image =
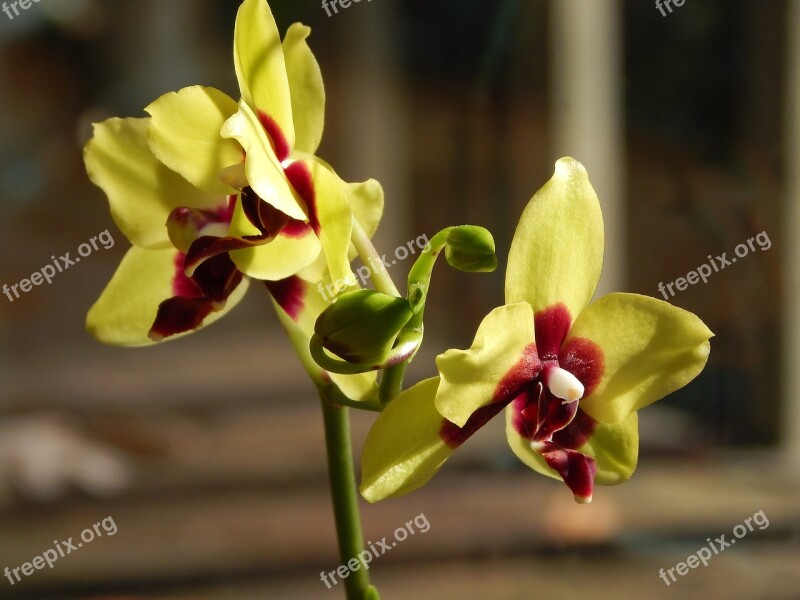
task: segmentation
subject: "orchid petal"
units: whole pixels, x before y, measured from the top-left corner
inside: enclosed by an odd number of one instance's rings
[[[380,183],[374,179],[370,179],[363,182],[351,183],[346,184],[346,192],[353,215],[370,238],[375,234],[383,214],[384,206],[384,192]]]
[[[234,57],[235,69],[243,99],[257,116],[257,120],[269,133],[280,161],[286,159],[294,146],[294,130],[291,98],[284,55],[278,29],[268,3],[264,0],[244,0],[237,14],[234,37]]]
[[[237,103],[219,90],[200,86],[194,86],[163,95],[144,110],[152,116],[148,133],[149,146],[155,156],[168,167],[181,175],[196,187],[211,194],[224,195],[235,193],[233,189],[221,181],[219,175],[222,170],[243,160],[244,152],[237,142],[221,137],[220,130],[225,121],[238,111]]]
[[[132,244],[143,248],[162,249],[171,247],[166,224],[169,214],[177,207],[204,208],[213,209],[221,202],[220,197],[207,194],[197,189],[179,175],[168,168],[153,155],[147,143],[147,135],[150,119],[122,119],[114,118],[95,125],[93,138],[85,145],[84,156],[88,175],[92,182],[103,190],[107,195],[114,221]]]
[[[540,366],[533,344],[534,338],[534,322],[531,307],[525,302],[496,308],[488,314],[480,324],[472,345],[468,350],[449,350],[437,357],[436,362],[442,380],[436,396],[436,407],[441,415],[461,427],[465,426],[470,417],[481,407],[513,397],[520,387],[538,374]]]
[[[345,184],[347,196],[354,218],[362,227],[370,238],[374,235],[382,217],[384,205],[384,194],[381,184],[373,179],[362,182]],[[321,254],[310,266],[301,271],[299,275],[308,281],[321,281],[326,275],[328,267],[325,255]],[[357,252],[351,243],[348,256],[351,261],[357,257]]]
[[[221,130],[222,137],[236,139],[246,151],[245,171],[248,183],[262,199],[290,217],[299,220],[306,220],[308,216],[302,198],[288,182],[282,166],[271,144],[270,139],[252,109],[246,103],[240,102],[238,111],[226,121]]]
[[[295,150],[314,154],[318,148],[323,135],[325,104],[325,93],[321,71],[317,60],[306,41],[311,32],[310,28],[299,23],[294,23],[288,29],[283,42],[283,48],[290,92],[296,139],[294,146]]]
[[[599,202],[583,165],[571,158],[562,158],[557,162],[554,175],[534,196],[525,209],[516,230],[510,249],[506,278],[505,295],[507,303],[527,301],[536,312],[560,303],[565,304],[573,319],[589,302],[595,291],[602,267],[604,244],[603,221]]]
[[[100,297],[89,311],[86,322],[87,330],[100,342],[113,345],[128,346],[141,346],[154,344],[148,336],[162,302],[176,296],[176,278],[182,278],[180,253],[174,249],[150,250],[133,247],[127,253]],[[209,325],[226,314],[241,300],[249,284],[245,278],[227,299],[223,309],[211,313],[203,322],[202,327]],[[191,332],[186,332],[168,338],[175,339]]]
[[[614,423],[621,421],[631,413],[658,400],[687,384],[701,372],[706,363],[710,349],[709,339],[714,335],[696,315],[657,299],[633,294],[616,293],[605,296],[587,307],[574,322],[566,343],[575,338],[584,338],[592,341],[602,349],[604,356],[604,366],[601,379],[594,391],[580,401],[582,409],[599,421]]]
[[[312,181],[313,191],[306,191],[305,194],[312,193],[313,199],[307,198],[306,203],[315,214],[318,225],[318,234],[327,263],[329,275],[334,282],[354,282],[348,254],[350,247],[353,215],[349,204],[346,185],[332,170],[328,165],[314,156],[298,162],[303,164],[308,170]]]
[[[362,454],[362,477],[360,489],[362,496],[371,503],[408,493],[422,486],[430,480],[455,450],[443,440],[440,433],[444,420],[437,411],[434,402],[439,379],[435,377],[423,381],[404,391],[387,406],[374,423],[367,437]]]

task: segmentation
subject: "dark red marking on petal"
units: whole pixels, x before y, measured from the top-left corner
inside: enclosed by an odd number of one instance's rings
[[[196,269],[192,279],[201,289],[204,297],[208,298],[216,304],[218,309],[222,307],[229,296],[241,282],[243,277],[227,254],[221,254],[207,260]]]
[[[148,336],[154,341],[160,341],[168,337],[181,333],[193,330],[200,326],[207,316],[214,311],[214,302],[208,298],[201,298],[174,297],[164,301],[159,305],[156,318]]]
[[[556,360],[561,346],[566,338],[572,323],[572,317],[564,304],[557,304],[537,312],[534,316],[536,345],[537,345],[540,361]]]
[[[291,155],[291,149],[282,130],[275,120],[273,119],[262,110],[258,110],[258,118],[261,124],[270,138],[276,156],[279,162],[286,160]]]
[[[193,330],[200,326],[208,315],[223,308],[229,296],[242,281],[243,277],[227,255],[222,255],[211,258],[199,266],[191,278],[187,277],[184,272],[184,256],[178,252],[175,261],[175,275],[173,279],[173,297],[161,302],[158,308],[156,317],[148,335],[154,341],[160,341],[171,336]]]
[[[476,410],[469,418],[464,427],[460,427],[444,418],[440,428],[439,435],[446,445],[453,449],[457,448],[500,412],[509,402],[494,402]]]
[[[587,397],[595,390],[601,379],[605,368],[603,351],[597,344],[587,338],[572,338],[563,345],[558,356],[560,366],[574,375],[584,386],[584,393],[583,398]]]
[[[519,360],[509,371],[498,384],[494,392],[492,400],[495,402],[500,402],[508,400],[518,395],[521,389],[528,384],[538,376],[541,370],[542,366],[538,356],[536,345],[531,343],[524,349],[522,357]]]
[[[241,196],[242,209],[245,215],[251,224],[259,230],[261,236],[274,237],[280,232],[290,219],[287,215],[261,199],[250,187],[243,189]]]
[[[572,421],[568,426],[554,434],[552,440],[555,444],[563,448],[577,450],[587,443],[597,426],[597,422],[579,407],[577,413]]]
[[[281,235],[291,238],[301,238],[308,234],[312,229],[309,224],[299,220],[294,219],[290,219],[281,231]]]
[[[308,283],[296,276],[292,276],[283,280],[275,281],[264,281],[264,283],[270,293],[281,308],[296,322],[305,305],[305,296]]]
[[[537,427],[538,419],[538,398],[541,393],[541,384],[536,384],[529,387],[516,397],[511,404],[512,416],[512,425],[517,433],[525,439],[532,440]]]
[[[320,225],[318,216],[317,205],[316,191],[313,179],[309,167],[303,162],[297,161],[292,163],[284,169],[285,174],[291,184],[306,204],[308,217],[308,223],[318,236],[320,232]]]
[[[187,272],[193,275],[206,261],[219,256],[225,255],[229,252],[261,245],[263,245],[267,239],[259,236],[228,237],[203,236],[194,241],[188,250],[184,263],[184,267]]]
[[[265,244],[279,234],[289,220],[289,217],[262,200],[249,186],[242,191],[241,200],[243,212],[250,222],[259,230],[259,234],[239,237],[227,236],[223,237],[211,236],[203,236],[196,238],[189,248],[184,265],[187,272],[192,274],[199,265],[210,258],[236,250],[248,248]]]
[[[594,478],[598,467],[594,459],[578,451],[560,448],[551,443],[540,451],[547,464],[559,474],[573,493],[577,501],[584,503],[591,501],[593,492]]]
[[[185,255],[179,252],[175,255],[174,264],[175,270],[172,283],[172,292],[174,296],[188,298],[195,298],[200,297],[202,293],[198,285],[185,275],[184,265]]]
[[[232,220],[235,208],[237,197],[237,195],[228,195],[227,203],[223,206],[219,207],[217,211],[218,217],[219,222],[224,223],[230,223]]]

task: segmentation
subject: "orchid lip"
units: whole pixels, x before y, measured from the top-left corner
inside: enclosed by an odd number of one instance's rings
[[[550,392],[556,397],[563,400],[563,404],[567,404],[578,401],[584,396],[585,390],[584,385],[572,373],[556,366],[548,370],[546,377],[546,383]]]

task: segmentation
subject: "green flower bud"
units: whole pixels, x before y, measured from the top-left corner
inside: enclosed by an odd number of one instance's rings
[[[380,364],[389,356],[398,333],[413,315],[408,300],[371,290],[358,290],[344,294],[318,317],[315,326],[315,333],[321,339],[323,347],[348,362],[361,364],[368,363]]]
[[[490,232],[484,228],[476,226],[466,225],[452,228],[448,236],[445,251],[446,260],[453,267],[464,272],[493,272],[497,266],[494,241]]]

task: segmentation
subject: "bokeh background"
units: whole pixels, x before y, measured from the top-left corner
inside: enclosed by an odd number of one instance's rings
[[[367,539],[375,542],[422,513],[431,525],[373,563],[372,575],[386,599],[667,598],[800,599],[800,402],[798,293],[800,278],[800,0],[693,0],[662,15],[652,2],[625,0],[363,0],[329,17],[317,0],[272,0],[281,31],[296,20],[309,24],[328,94],[326,134],[320,153],[349,181],[377,177],[387,191],[387,210],[377,241],[384,253],[450,224],[479,223],[494,232],[502,267],[492,275],[469,275],[438,267],[429,308],[424,351],[410,370],[409,382],[432,373],[432,357],[449,347],[467,348],[482,317],[501,302],[505,259],[519,214],[535,190],[549,178],[556,158],[569,154],[585,163],[603,204],[607,242],[602,292],[620,290],[660,296],[657,289],[764,231],[771,243],[669,300],[700,315],[715,333],[709,365],[693,384],[641,413],[641,464],[630,482],[618,488],[599,488],[591,506],[576,506],[563,485],[531,473],[512,456],[498,422],[478,433],[426,488],[409,496],[362,509]],[[99,346],[83,330],[84,317],[128,246],[111,219],[102,193],[87,181],[80,152],[95,122],[111,116],[143,116],[142,108],[163,93],[199,83],[237,94],[231,54],[235,0],[47,0],[10,19],[0,15],[0,283],[14,284],[107,228],[117,241],[12,303],[0,295],[0,568],[15,567],[111,515],[119,529],[13,586],[0,577],[0,598],[253,598],[310,599],[343,597],[342,585],[328,591],[318,575],[339,565],[328,495],[321,419],[314,392],[286,343],[265,293],[256,285],[235,312],[200,334],[150,349],[118,349]],[[658,575],[761,510],[770,522],[668,587]],[[359,450],[372,417],[354,416],[355,447]],[[391,268],[400,283],[411,260]]]

